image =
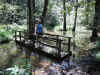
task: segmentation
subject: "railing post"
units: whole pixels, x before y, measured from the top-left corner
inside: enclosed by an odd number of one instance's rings
[[[59,52],[58,45],[58,36],[56,36],[57,40],[56,38],[56,43],[57,51],[56,49],[57,55],[58,57],[58,50]]]
[[[61,40],[59,38],[58,49],[58,57],[61,57]]]
[[[19,36],[20,44],[21,46],[21,31],[19,31]]]
[[[24,40],[23,38],[23,43],[25,43],[25,30],[22,32],[24,33],[23,36]]]
[[[68,40],[68,53],[70,51],[71,45],[71,37],[69,37]]]
[[[16,40],[17,31],[15,31],[15,32],[15,42],[17,39]]]
[[[21,31],[19,31],[19,32],[20,42],[21,40]]]
[[[57,56],[60,57],[61,55],[61,40],[59,39],[59,35],[57,35],[57,37],[55,38],[57,38],[56,42],[57,52]]]

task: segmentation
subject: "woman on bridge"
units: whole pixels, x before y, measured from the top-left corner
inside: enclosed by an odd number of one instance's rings
[[[36,27],[36,34],[37,44],[38,48],[40,46],[39,43],[40,37],[42,36],[43,32],[43,27],[41,23],[41,21],[39,21]]]
[[[39,21],[37,25],[36,32],[37,35],[42,35],[43,32],[42,27],[41,21]]]

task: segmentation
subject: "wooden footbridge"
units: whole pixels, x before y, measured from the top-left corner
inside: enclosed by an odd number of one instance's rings
[[[15,31],[15,37],[14,35],[15,39],[16,45],[17,43],[20,47],[24,47],[33,52],[35,52],[41,55],[46,55],[44,56],[49,57],[55,60],[63,60],[67,56],[71,54],[70,47],[71,49],[71,38],[73,37],[67,37],[59,35],[54,35],[46,33],[42,33],[44,34],[40,36],[38,36],[34,34],[30,34],[24,31]],[[51,50],[48,49],[52,48],[51,49]],[[51,48],[48,48],[49,47]]]

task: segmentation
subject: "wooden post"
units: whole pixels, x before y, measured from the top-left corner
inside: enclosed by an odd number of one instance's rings
[[[59,35],[57,35],[56,46],[58,50],[57,51],[57,56],[60,57],[61,55],[61,40],[59,39]]]
[[[26,66],[28,64],[29,60],[30,57],[28,56],[29,52],[27,48],[25,51],[26,59]]]
[[[15,32],[15,42],[17,39],[16,40],[17,31],[15,31]]]
[[[25,29],[24,31],[23,34],[24,32],[23,39],[24,37],[23,42],[25,45],[25,41],[26,37],[25,39],[26,32]]]
[[[58,47],[58,57],[61,57],[61,40],[59,38],[58,42],[59,40]]]
[[[55,37],[57,38],[56,43],[57,51],[57,57],[59,53],[58,52],[59,51],[58,46],[58,35]]]
[[[21,31],[19,31],[19,36],[21,42]]]
[[[68,40],[68,53],[70,51],[71,43],[71,37],[69,37]]]
[[[20,46],[21,44],[21,31],[19,31],[19,36]]]

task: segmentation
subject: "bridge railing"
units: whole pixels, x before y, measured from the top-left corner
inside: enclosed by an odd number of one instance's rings
[[[42,33],[44,34],[38,37],[37,36],[37,35],[26,33],[28,32],[22,31],[15,31],[15,41],[19,41],[20,42],[20,46],[22,41],[25,43],[25,41],[29,41],[27,40],[34,41],[32,40],[40,42],[38,43],[41,44],[44,46],[48,46],[52,48],[55,48],[57,52],[57,55],[58,57],[61,56],[61,52],[64,52],[63,47],[62,49],[63,42],[66,40],[63,40],[67,38],[68,39],[67,43],[64,43],[67,47],[68,47],[66,51],[68,51],[69,52],[71,48],[71,38],[73,37],[68,37],[60,35],[55,35],[46,33]],[[55,42],[55,45],[51,44],[53,45],[45,43],[38,39],[36,39],[36,37],[39,38],[43,39],[41,40],[46,40]],[[33,36],[31,38],[28,36]],[[35,39],[34,40],[34,38],[35,38]],[[35,41],[35,43],[36,43],[36,42]],[[30,42],[30,44],[31,44],[31,43]]]
[[[65,40],[63,40],[67,38],[68,39],[67,43],[64,43],[68,48],[65,50],[69,52],[71,48],[71,38],[73,37],[67,37],[60,35],[54,35],[46,33],[45,33],[41,36],[39,36],[39,38],[43,38],[43,40],[47,40],[52,41],[56,43],[56,45],[54,45],[46,44],[38,40],[40,44],[42,44],[46,46],[48,46],[52,48],[55,48],[57,51],[57,55],[60,56],[61,56],[61,52],[65,52],[62,47],[63,43]]]

